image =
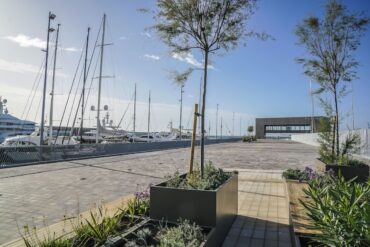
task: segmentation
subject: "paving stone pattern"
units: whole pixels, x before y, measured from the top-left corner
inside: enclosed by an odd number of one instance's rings
[[[288,247],[292,246],[289,225],[289,219],[288,202],[286,188],[281,176],[281,171],[272,171],[268,172],[265,170],[253,170],[251,171],[241,171],[239,177],[239,206],[238,215],[224,242],[223,247],[257,247],[261,246],[270,247]]]
[[[103,201],[108,202],[140,190],[147,188],[149,184],[159,182],[167,175],[173,174],[177,170],[182,172],[187,171],[189,158],[189,148],[180,149],[89,159],[74,161],[53,163],[14,168],[0,169],[0,244],[4,243],[19,237],[17,224],[21,230],[25,224],[40,227],[60,221],[65,216],[71,216],[95,206]],[[210,145],[206,147],[206,159],[221,167],[235,169],[253,169],[280,170],[292,167],[298,167],[302,168],[307,165],[312,165],[317,154],[317,149],[306,145],[290,142],[275,142],[265,141],[254,143],[230,143]],[[251,186],[262,193],[266,190],[276,190],[257,182],[250,181],[245,183],[257,183]],[[240,192],[242,197],[249,198],[249,193]],[[258,179],[259,174],[255,172],[251,179]],[[198,161],[200,152],[196,152]],[[246,200],[245,208],[249,205]],[[258,206],[254,206],[251,210]],[[240,210],[248,210],[244,208]]]

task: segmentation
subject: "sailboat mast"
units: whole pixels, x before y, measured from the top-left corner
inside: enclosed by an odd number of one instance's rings
[[[221,134],[220,139],[222,139],[223,135],[223,120],[221,116],[221,126],[220,124]]]
[[[218,139],[218,118],[219,104],[217,104],[216,113],[216,139]]]
[[[183,97],[184,89],[183,91],[184,85],[182,84],[180,88],[180,123],[179,127],[180,141],[182,140],[182,117],[183,101]]]
[[[52,87],[50,95],[51,95],[50,109],[49,124],[49,145],[52,145],[52,141],[51,140],[53,136],[53,109],[54,97],[55,79],[56,62],[57,58],[58,43],[59,33],[59,29],[61,24],[58,24],[57,27],[56,40],[54,52],[54,61],[53,68],[52,83]]]
[[[134,117],[133,122],[133,133],[135,137],[136,127],[136,104],[137,90],[136,92],[137,88],[136,84],[135,82],[134,97],[134,114],[133,119]],[[133,139],[134,141],[134,138]]]
[[[242,136],[242,117],[240,114],[240,127],[239,125],[240,129],[239,132],[239,136]]]
[[[100,119],[100,113],[101,95],[101,87],[102,77],[103,63],[104,47],[105,29],[106,18],[106,14],[104,14],[103,19],[103,28],[101,44],[101,50],[100,64],[99,81],[98,96],[97,115],[97,119],[96,138],[96,142],[98,145],[99,141],[99,137]]]
[[[43,94],[42,103],[42,107],[40,133],[40,146],[42,146],[44,142],[44,122],[45,108],[46,90],[47,83],[48,65],[48,61],[49,45],[49,41],[50,33],[55,30],[51,28],[50,27],[51,20],[54,20],[56,16],[50,12],[49,11],[48,22],[47,36],[46,49],[46,55],[45,62],[44,77]],[[42,151],[40,151],[41,153],[42,155]]]
[[[150,128],[150,122],[151,106],[151,93],[149,90],[149,100],[148,115],[148,123],[147,134],[148,132],[147,136],[149,142]]]
[[[235,123],[234,125],[235,121],[235,112],[233,112],[232,125],[233,125],[232,128],[232,136],[234,136],[234,131]]]
[[[85,89],[87,78],[87,63],[88,51],[89,37],[90,31],[90,27],[88,27],[87,32],[86,44],[85,51],[84,71],[84,75],[82,93],[81,112],[80,132],[80,140],[82,143],[83,127],[84,117],[85,99]]]

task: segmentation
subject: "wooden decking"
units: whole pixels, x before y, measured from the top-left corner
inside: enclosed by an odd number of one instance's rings
[[[306,214],[306,210],[300,202],[299,200],[307,201],[308,199],[303,190],[307,188],[309,184],[293,180],[287,180],[286,183],[289,196],[289,209],[291,218],[291,222],[295,235],[303,236],[307,236],[319,234],[320,232],[312,228],[313,225],[310,219]]]

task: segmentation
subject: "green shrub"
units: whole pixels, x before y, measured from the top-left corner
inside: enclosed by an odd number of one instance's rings
[[[256,136],[243,136],[242,138],[242,142],[250,142],[257,141],[257,140]]]
[[[307,210],[307,214],[312,220],[315,229],[319,230],[322,234],[313,237],[313,240],[328,246],[342,246],[347,247],[366,246],[370,246],[370,183],[364,184],[356,183],[352,181],[346,182],[342,177],[338,179],[332,178],[325,182],[320,179],[309,181],[309,187],[304,193],[311,199],[306,202],[300,201]]]
[[[299,169],[293,169],[289,168],[282,173],[282,177],[286,179],[298,180],[303,181],[307,181],[308,179],[308,178],[307,174]]]
[[[318,141],[320,145],[319,150],[320,160],[326,164],[334,164],[354,166],[368,166],[362,162],[358,160],[353,159],[353,154],[359,151],[361,140],[361,136],[357,133],[349,132],[342,143],[340,143],[339,154],[332,153],[333,147],[333,137],[331,131],[333,127],[332,121],[326,118],[322,118],[320,124],[320,130],[319,137]]]
[[[181,178],[177,171],[174,175],[166,184],[167,187],[182,188],[187,189],[208,190],[212,190],[216,189],[232,176],[232,173],[228,172],[216,167],[209,161],[206,165],[204,171],[204,178],[201,177],[200,171],[196,170],[191,173],[187,174],[186,178]]]
[[[201,227],[192,222],[192,224],[187,220],[181,221],[180,219],[179,225],[175,227],[170,228],[166,227],[161,231],[160,242],[159,246],[162,247],[199,247],[204,240],[204,235],[203,235]]]

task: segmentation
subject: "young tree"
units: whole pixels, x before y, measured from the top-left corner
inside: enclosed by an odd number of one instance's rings
[[[158,32],[160,37],[171,49],[173,53],[187,53],[194,49],[199,49],[202,53],[204,57],[203,66],[203,88],[201,118],[201,171],[202,177],[204,172],[204,147],[205,125],[205,117],[208,69],[209,61],[209,55],[221,51],[228,51],[235,48],[239,44],[243,37],[249,36],[256,33],[247,31],[246,23],[254,12],[256,0],[158,0],[157,3],[158,10],[156,14],[156,24],[154,27]],[[264,35],[258,35],[263,38]]]
[[[250,135],[254,130],[254,127],[251,125],[247,127],[249,128],[247,130]]]
[[[352,54],[359,48],[361,38],[365,32],[370,19],[362,13],[350,13],[344,5],[335,0],[328,0],[325,9],[325,16],[321,18],[314,16],[310,16],[297,26],[296,33],[299,40],[299,44],[305,47],[309,53],[309,57],[297,59],[298,63],[303,65],[306,74],[319,84],[319,88],[316,93],[328,92],[332,94],[334,105],[334,124],[332,130],[332,155],[339,155],[339,104],[341,99],[346,93],[346,84],[356,78],[356,70],[358,63]]]

